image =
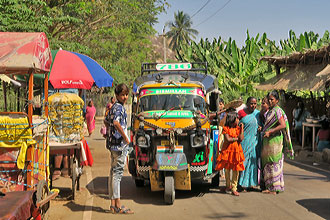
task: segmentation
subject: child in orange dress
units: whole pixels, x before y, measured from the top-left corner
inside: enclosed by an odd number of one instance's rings
[[[244,156],[242,148],[240,144],[244,138],[244,125],[239,123],[238,114],[235,112],[230,112],[227,114],[225,126],[223,128],[224,139],[224,143],[221,152],[218,157],[217,160],[216,170],[220,170],[224,168],[225,172],[226,186],[225,191],[230,191],[231,189],[233,195],[238,196],[240,195],[237,191],[237,186],[239,174],[239,171],[243,171],[245,169],[243,164]],[[230,181],[230,172],[232,169],[232,178]]]

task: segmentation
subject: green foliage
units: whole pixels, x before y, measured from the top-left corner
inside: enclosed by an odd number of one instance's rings
[[[306,32],[297,38],[294,32],[291,29],[288,40],[280,40],[280,47],[276,46],[275,41],[270,40],[265,33],[260,36],[258,33],[256,37],[250,37],[248,30],[245,44],[239,49],[235,41],[230,38],[225,42],[220,37],[211,41],[201,39],[199,43],[192,42],[188,45],[183,43],[177,53],[178,60],[185,62],[208,62],[208,72],[218,77],[220,91],[222,91],[224,100],[229,101],[241,97],[245,99],[249,96],[263,97],[266,93],[258,91],[254,88],[256,84],[264,81],[274,76],[276,71],[266,62],[259,62],[259,59],[263,56],[284,55],[288,55],[295,51],[301,52],[307,49],[317,49],[330,43],[329,34],[328,30],[320,40],[319,35],[312,32]]]
[[[61,48],[70,51],[82,53],[91,57],[103,66],[115,80],[114,85],[124,82],[131,86],[134,80],[140,71],[140,64],[146,61],[150,61],[154,58],[150,55],[151,47],[150,36],[154,35],[155,31],[152,26],[157,20],[157,15],[164,10],[167,4],[166,0],[110,0],[112,1],[87,0],[0,0],[0,31],[19,32],[45,32],[49,40],[50,46],[53,49]],[[106,92],[113,89],[106,88]]]

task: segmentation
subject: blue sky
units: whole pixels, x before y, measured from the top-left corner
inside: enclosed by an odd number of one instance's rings
[[[197,37],[197,41],[201,38],[209,38],[209,40],[221,36],[224,41],[231,37],[237,41],[238,45],[242,45],[246,37],[246,31],[249,30],[250,36],[256,36],[257,33],[267,33],[268,38],[277,42],[281,39],[287,39],[289,30],[292,29],[297,35],[306,31],[312,31],[322,36],[326,30],[330,30],[330,0],[210,0],[209,3],[197,14],[192,19],[194,28],[200,32]],[[158,16],[159,23],[153,26],[161,35],[164,24],[168,21],[174,20],[174,12],[183,11],[191,16],[201,8],[208,0],[166,0],[171,6],[167,9],[167,13],[163,13]],[[213,18],[207,19],[218,10],[221,10],[212,17]],[[229,2],[222,10],[221,8],[229,1]]]

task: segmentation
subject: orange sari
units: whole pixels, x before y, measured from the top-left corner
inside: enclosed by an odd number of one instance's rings
[[[221,152],[218,157],[217,160],[216,170],[220,170],[224,168],[225,169],[237,171],[241,171],[245,170],[243,162],[244,160],[244,156],[241,144],[236,141],[237,142],[232,142],[230,143],[226,141],[226,138],[221,151]],[[227,134],[232,138],[237,138],[241,132],[241,128],[238,126],[234,128],[231,128],[227,126],[223,126],[223,134]]]

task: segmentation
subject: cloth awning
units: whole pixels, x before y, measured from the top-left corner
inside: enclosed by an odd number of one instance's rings
[[[286,90],[290,91],[301,90],[320,91],[325,90],[325,86],[330,79],[330,66],[326,64],[321,64],[317,65],[297,65],[290,69],[289,66],[285,72],[267,81],[256,86],[257,89],[264,90],[274,90],[272,89],[281,90]]]
[[[33,70],[34,73],[45,73],[49,72],[52,60],[51,57],[51,49],[50,51],[48,40],[45,33],[31,33],[9,32],[0,32],[0,74],[27,74],[29,70]]]

